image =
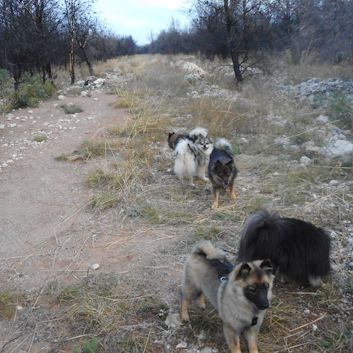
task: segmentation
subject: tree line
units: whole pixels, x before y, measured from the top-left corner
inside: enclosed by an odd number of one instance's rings
[[[264,53],[276,53],[287,50],[293,63],[297,64],[308,55],[314,54],[316,58],[335,63],[353,59],[353,0],[192,0],[190,14],[192,21],[189,28],[183,29],[173,20],[168,28],[160,32],[155,38],[151,34],[151,42],[147,45],[139,47],[131,36],[117,36],[101,25],[92,7],[92,2],[88,0],[0,0],[0,69],[4,69],[11,74],[16,90],[26,74],[32,75],[40,73],[43,81],[53,80],[53,66],[65,66],[70,73],[71,83],[75,82],[75,68],[77,64],[87,65],[90,75],[94,73],[93,62],[118,56],[142,53],[156,53],[169,54],[198,52],[211,60],[216,56],[223,58],[231,58],[236,80],[243,81],[243,69],[250,56],[259,57]]]
[[[66,66],[70,73],[71,83],[75,83],[75,67],[77,63],[84,63],[92,76],[94,72],[92,62],[99,60],[106,60],[115,56],[135,53],[137,45],[131,36],[119,37],[102,26],[93,10],[91,1],[87,0],[0,0],[0,68],[8,71],[13,79],[15,91],[17,90],[26,74],[32,75],[40,73],[43,81],[53,80],[53,65]]]
[[[148,50],[153,53],[185,53],[198,52],[211,59],[217,56],[224,58],[231,57],[233,64],[233,68],[237,81],[242,81],[242,65],[247,62],[250,54],[276,53],[287,50],[294,64],[298,64],[304,58],[310,54],[321,60],[336,63],[345,60],[353,60],[353,0],[201,0],[194,0],[191,12],[193,19],[189,29],[181,29],[173,20],[169,28],[161,32],[151,43]]]

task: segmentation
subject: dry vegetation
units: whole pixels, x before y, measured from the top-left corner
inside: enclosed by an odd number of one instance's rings
[[[299,105],[274,89],[272,81],[262,75],[248,80],[241,89],[232,91],[239,99],[233,100],[221,95],[193,98],[188,92],[202,90],[203,85],[221,84],[225,88],[230,87],[230,78],[219,79],[218,75],[211,75],[203,81],[186,82],[181,71],[170,67],[169,61],[182,58],[156,56],[142,56],[113,60],[97,68],[95,72],[118,71],[131,77],[124,88],[111,87],[111,93],[116,95],[115,107],[128,110],[131,117],[125,128],[108,128],[100,141],[86,141],[74,154],[59,156],[60,160],[70,160],[100,158],[105,160],[104,166],[91,173],[84,182],[95,192],[90,206],[102,213],[113,207],[123,223],[160,233],[175,234],[175,240],[160,247],[157,258],[151,260],[153,269],[146,269],[144,273],[124,274],[89,275],[85,281],[65,287],[49,286],[39,301],[46,312],[54,311],[59,323],[66,331],[66,339],[60,339],[52,352],[90,351],[90,344],[93,352],[175,352],[177,343],[186,341],[189,349],[206,346],[217,348],[219,353],[227,351],[219,321],[213,309],[191,311],[191,324],[168,329],[164,322],[167,315],[177,312],[179,282],[182,265],[193,244],[200,239],[210,239],[228,250],[232,259],[237,252],[239,229],[247,216],[262,207],[278,210],[281,215],[301,218],[336,232],[332,257],[335,265],[342,265],[345,259],[340,258],[338,249],[345,244],[346,222],[352,219],[352,190],[327,188],[329,180],[351,180],[353,170],[315,158],[314,164],[305,168],[298,165],[298,151],[284,151],[272,141],[288,127],[271,125],[266,116],[271,115],[285,116],[291,123],[290,138],[302,142],[308,139],[308,127],[314,114],[309,108]],[[316,291],[294,284],[276,285],[274,302],[260,334],[259,352],[324,352],[347,353],[352,351],[353,312],[350,303],[353,297],[352,273],[338,273],[334,270],[324,287]],[[240,174],[236,180],[238,196],[234,205],[225,197],[221,197],[221,209],[211,210],[210,186],[200,181],[195,188],[181,185],[172,173],[173,157],[166,144],[166,132],[172,128],[186,131],[197,124],[208,127],[212,137],[225,136],[233,143]],[[191,60],[211,73],[214,64],[199,61],[196,57],[181,57],[186,61]],[[10,300],[5,294],[0,299],[0,314],[10,315],[2,303]],[[164,267],[169,268],[167,277],[157,270]],[[27,299],[35,306],[37,297]],[[98,342],[89,342],[94,337],[98,337]]]

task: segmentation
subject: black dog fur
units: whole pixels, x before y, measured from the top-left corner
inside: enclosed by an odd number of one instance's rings
[[[271,259],[281,275],[302,282],[309,282],[311,286],[316,287],[321,286],[321,278],[329,273],[330,269],[330,239],[328,234],[323,229],[319,228],[312,224],[298,219],[281,217],[277,214],[262,210],[250,217],[246,222],[241,232],[241,236],[239,254],[239,261],[250,261],[267,258]]]

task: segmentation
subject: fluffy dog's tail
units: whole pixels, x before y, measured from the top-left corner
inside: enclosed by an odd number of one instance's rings
[[[192,253],[198,255],[206,257],[206,259],[211,260],[225,260],[226,256],[226,253],[221,249],[216,247],[209,241],[204,241],[197,243],[193,250]]]
[[[189,132],[189,136],[191,140],[195,141],[196,139],[200,137],[204,137],[204,138],[208,136],[208,130],[202,127],[197,127],[195,128]]]
[[[278,228],[278,221],[280,217],[276,212],[271,212],[267,210],[261,210],[248,218],[240,233],[239,261],[250,261],[255,260],[255,253],[262,252],[268,255],[264,257],[267,258],[272,252],[277,250],[273,246],[274,243],[273,239],[273,235],[278,238],[275,242],[278,242],[281,235]]]
[[[231,143],[226,139],[224,138],[218,138],[215,142],[214,146],[219,149],[224,151],[230,154],[231,155],[233,154],[232,147]]]

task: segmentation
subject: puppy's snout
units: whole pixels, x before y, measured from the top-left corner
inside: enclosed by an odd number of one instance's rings
[[[263,302],[258,305],[258,309],[263,310],[264,310],[268,308],[269,308],[269,302],[267,301],[265,301]]]

